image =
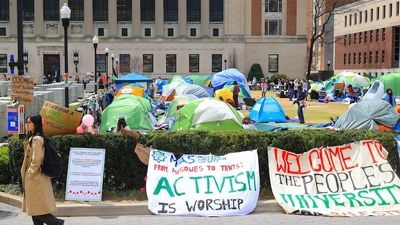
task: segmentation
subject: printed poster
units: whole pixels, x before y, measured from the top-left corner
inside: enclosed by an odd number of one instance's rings
[[[315,148],[301,154],[297,154],[270,146],[268,151],[270,178],[272,190],[276,200],[287,213],[299,214],[333,216],[359,216],[382,215],[400,215],[400,182],[398,177],[387,160],[388,153],[380,142],[371,140],[365,140],[340,146]]]
[[[148,198],[148,209],[155,214],[168,215],[215,216],[222,216],[245,215],[251,212],[255,209],[258,199],[260,186],[259,175],[258,155],[256,150],[229,154],[221,156],[209,155],[196,155],[186,154],[179,158],[175,157],[173,153],[152,149],[148,166],[146,189]]]
[[[71,148],[69,158],[65,200],[88,201],[102,201],[102,192],[105,156],[105,149],[85,148]]]

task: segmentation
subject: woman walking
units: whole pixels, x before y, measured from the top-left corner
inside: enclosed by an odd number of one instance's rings
[[[64,224],[64,220],[58,219],[50,213],[56,211],[55,200],[51,183],[51,178],[41,172],[41,164],[43,163],[44,155],[44,137],[42,125],[42,119],[40,115],[33,116],[28,117],[26,122],[28,131],[30,135],[28,142],[24,144],[24,158],[21,170],[21,174],[24,196],[22,204],[22,211],[33,217],[32,218],[34,225],[42,225],[46,224],[51,225],[60,225]]]

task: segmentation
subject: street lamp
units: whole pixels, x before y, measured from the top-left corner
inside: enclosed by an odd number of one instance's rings
[[[331,61],[329,59],[327,62],[327,70],[330,71],[330,69]]]
[[[78,68],[77,66],[79,62],[79,51],[75,50],[73,52],[73,61],[75,65],[75,70],[77,74],[78,72]]]
[[[111,56],[112,64],[112,77],[114,74],[114,69],[115,71],[114,66],[114,55],[112,52]]]
[[[10,55],[10,60],[9,65],[11,73],[12,74],[14,74],[14,68],[17,67],[18,71],[18,75],[24,75],[24,71],[23,66],[24,68],[23,59],[23,10],[23,0],[16,0],[17,12],[17,60],[16,62],[13,54]]]
[[[106,87],[108,87],[108,79],[109,81],[108,76],[108,61],[109,49],[107,48],[105,48],[106,63],[106,76],[107,82],[106,83]]]
[[[24,50],[23,56],[23,60],[25,68],[25,72],[28,73],[28,67],[27,69],[28,59],[28,51],[26,50]]]
[[[64,29],[64,60],[65,68],[64,72],[65,82],[65,107],[69,108],[69,96],[68,81],[69,77],[68,68],[68,28],[70,20],[71,13],[71,9],[69,8],[67,3],[64,3],[60,10],[60,15]]]
[[[119,61],[118,58],[115,59],[116,63],[116,74],[118,78],[119,68],[119,63],[118,65]]]
[[[227,64],[227,60],[225,58],[224,63],[225,71],[227,69],[226,64]]]
[[[92,40],[93,45],[94,49],[94,62],[95,70],[94,71],[95,75],[94,73],[95,81],[95,94],[97,94],[98,87],[97,78],[97,67],[96,60],[97,52],[96,54],[97,50],[97,47],[99,40],[97,36],[98,35],[95,35]]]

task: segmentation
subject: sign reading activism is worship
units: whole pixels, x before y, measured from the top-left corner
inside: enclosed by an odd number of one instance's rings
[[[364,140],[340,146],[316,148],[302,154],[298,154],[272,147],[268,148],[269,168],[272,191],[277,201],[287,213],[315,215],[340,216],[396,215],[400,215],[400,180],[387,160],[388,153],[380,142],[371,140]]]
[[[253,211],[256,206],[259,194],[259,170],[257,150],[229,154],[221,156],[209,155],[190,155],[186,154],[179,158],[177,158],[171,153],[154,149],[150,153],[150,157],[148,168],[146,189],[148,198],[148,209],[155,214],[172,215],[224,216],[237,215],[244,215]]]

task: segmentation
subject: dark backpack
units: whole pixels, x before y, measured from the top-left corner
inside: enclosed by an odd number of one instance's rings
[[[56,178],[60,176],[62,172],[63,168],[63,162],[61,156],[56,149],[54,145],[49,139],[45,138],[44,141],[44,159],[41,168],[42,173],[50,177]]]

